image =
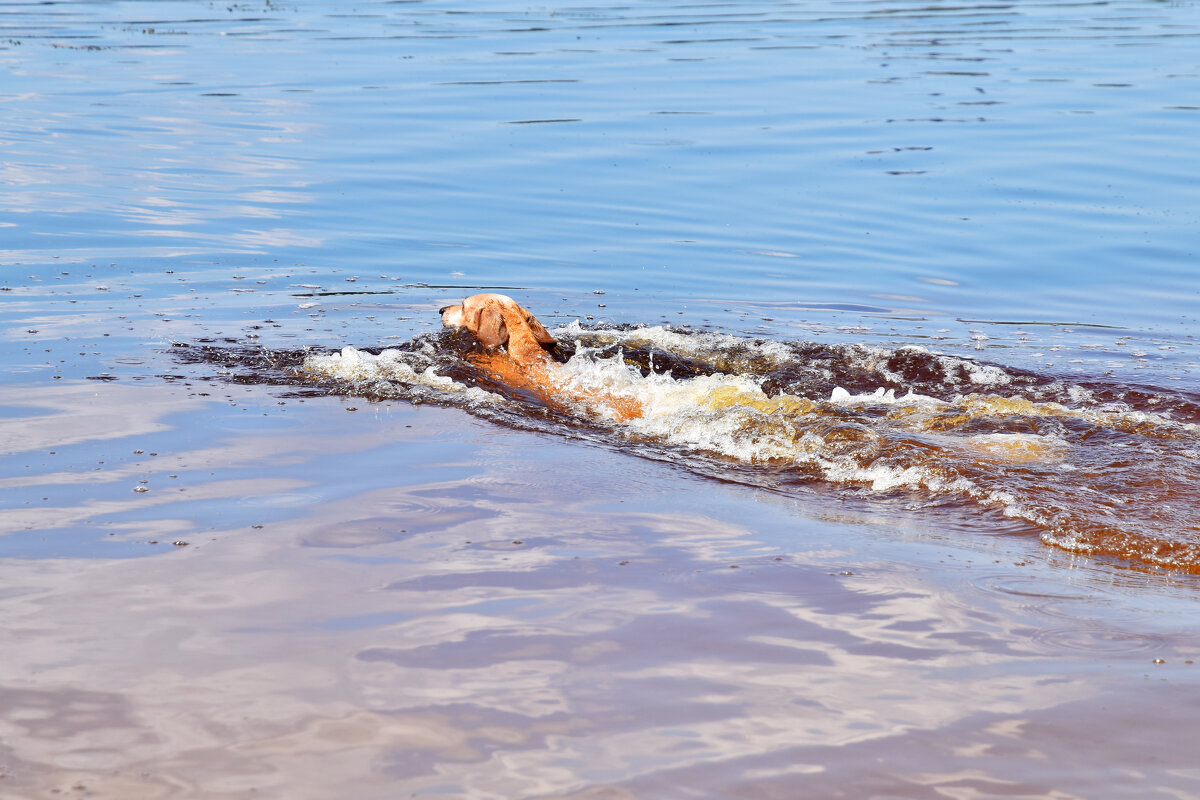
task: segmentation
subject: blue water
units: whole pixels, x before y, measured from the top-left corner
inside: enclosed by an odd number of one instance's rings
[[[1200,6],[1195,2],[718,2],[538,5],[495,2],[0,2],[0,684],[0,781],[13,796],[360,798],[675,797],[1196,797],[1195,728],[1200,647],[1194,574],[1169,567],[1175,550],[1195,551],[1195,417],[1200,378]],[[668,324],[750,338],[813,357],[779,379],[790,392],[824,401],[783,381],[849,354],[903,346],[994,364],[1023,379],[1012,390],[1067,404],[1082,385],[1152,421],[1107,428],[1065,419],[1080,470],[986,460],[968,450],[916,462],[997,472],[996,491],[1114,525],[1154,559],[1043,545],[1033,523],[966,499],[798,481],[781,489],[751,467],[606,434],[519,406],[482,419],[414,393],[355,398],[266,384],[219,354],[403,345],[438,326],[437,308],[486,287],[511,294],[553,328],[580,318],[593,331]],[[923,375],[920,391],[947,399],[958,390]]]
[[[685,323],[798,339],[848,326],[851,336],[895,337],[1019,351],[1003,358],[1069,369],[1066,350],[1093,371],[1136,366],[1195,384],[1200,214],[1200,62],[1200,10],[1192,3],[954,5],[845,3],[691,4],[608,8],[426,3],[208,5],[146,2],[4,6],[0,18],[0,182],[6,371],[37,371],[38,350],[65,334],[110,335],[94,356],[49,358],[64,375],[122,370],[121,355],[155,358],[142,344],[272,320],[297,337],[356,342],[419,330],[433,300],[464,293],[428,286],[505,286],[546,316]],[[302,284],[344,294],[301,313]],[[996,322],[1060,325],[1019,330]]]
[[[1200,227],[1200,104],[1200,12],[1194,4],[934,6],[860,3],[547,8],[427,3],[210,5],[103,3],[0,6],[0,183],[0,364],[17,392],[87,380],[132,383],[196,378],[174,358],[172,345],[208,341],[323,347],[393,345],[437,325],[436,307],[487,286],[515,295],[547,322],[667,323],[780,340],[915,344],[1055,376],[1187,393],[1200,386],[1197,237]],[[209,420],[180,411],[178,426],[203,432]],[[16,453],[9,473],[32,470]]]

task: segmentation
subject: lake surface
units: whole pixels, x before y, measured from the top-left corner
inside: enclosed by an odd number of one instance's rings
[[[1174,797],[1200,794],[1193,750],[1200,699],[1200,341],[1200,4],[1188,2],[954,4],[842,2],[528,6],[493,3],[0,3],[0,642],[0,793],[6,796],[367,798]],[[509,293],[545,321],[587,380],[618,381],[663,412],[637,429],[530,403],[462,367],[463,348],[438,328],[437,308],[479,290]],[[312,360],[347,347],[360,372],[316,369]],[[388,347],[417,372],[362,373]]]

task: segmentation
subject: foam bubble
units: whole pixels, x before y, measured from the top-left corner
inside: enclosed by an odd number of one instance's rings
[[[935,398],[918,394],[910,390],[906,395],[897,398],[895,389],[878,388],[874,392],[854,394],[840,387],[836,387],[831,392],[830,403],[844,406],[887,405],[938,407],[943,407],[949,404]]]
[[[383,350],[377,355],[348,346],[339,352],[308,356],[302,364],[305,371],[355,383],[392,384],[401,387],[426,387],[440,392],[459,395],[474,403],[493,403],[499,400],[498,396],[476,387],[469,387],[436,372],[436,366],[428,364],[428,359],[424,354],[392,349]],[[410,361],[417,362],[415,367]]]
[[[556,337],[593,344],[657,350],[679,356],[703,361],[722,371],[735,372],[765,372],[785,364],[794,357],[794,352],[786,344],[770,340],[749,339],[728,334],[694,331],[678,331],[662,326],[643,326],[631,328],[585,328],[576,320],[553,331]]]

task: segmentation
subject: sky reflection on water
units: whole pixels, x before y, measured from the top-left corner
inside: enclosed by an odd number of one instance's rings
[[[406,486],[371,488],[378,462],[354,458],[323,486],[289,487],[265,480],[242,480],[242,501],[207,531],[162,530],[163,536],[187,536],[188,546],[145,543],[154,515],[128,544],[163,551],[156,559],[9,559],[5,560],[3,695],[6,786],[15,798],[80,785],[102,797],[207,797],[250,790],[263,797],[321,797],[351,788],[358,797],[389,797],[400,789],[434,796],[555,797],[590,791],[621,797],[657,797],[680,785],[709,798],[783,791],[799,797],[946,792],[968,784],[986,793],[1037,797],[1070,783],[1080,797],[1119,797],[1157,787],[1187,788],[1191,753],[1165,731],[1187,729],[1199,638],[1177,622],[1195,603],[1194,591],[1128,578],[1071,562],[1009,566],[1026,552],[1018,539],[965,542],[905,526],[903,519],[819,502],[801,515],[789,502],[681,476],[615,452],[547,439],[531,458],[527,435],[463,420],[454,410],[395,407],[388,415],[348,414],[335,407],[315,407],[304,416],[321,427],[315,438],[233,434],[246,411],[227,405],[212,422],[234,427],[225,436],[167,455],[191,466],[179,478],[190,491],[221,483],[206,475],[220,462],[321,466],[372,441],[401,461],[422,452],[424,480],[405,470]],[[1119,735],[1137,703],[1155,703],[1156,725],[1141,736]],[[1080,722],[1115,733],[1078,753]],[[312,491],[323,500],[289,505],[289,494]],[[143,502],[171,489],[155,477]]]
[[[604,287],[630,320],[701,297],[733,301],[789,296],[805,302],[877,304],[879,296],[905,295],[904,312],[947,318],[1091,322],[1195,335],[1193,241],[1200,198],[1192,137],[1200,76],[1191,53],[1199,32],[1194,6],[1133,3],[1082,8],[1043,4],[947,8],[895,5],[528,9],[411,4],[373,6],[367,14],[288,6],[197,10],[183,3],[64,6],[48,21],[31,9],[8,15],[3,59],[13,77],[1,175],[18,189],[0,201],[16,225],[4,248],[101,262],[205,256],[234,267],[254,256],[316,265],[322,280],[397,272],[410,282],[506,283],[573,293]]]

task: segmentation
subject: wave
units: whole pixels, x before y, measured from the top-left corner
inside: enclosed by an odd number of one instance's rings
[[[601,441],[647,457],[668,459],[708,476],[782,490],[808,483],[850,486],[877,497],[906,496],[917,504],[944,504],[993,510],[1034,527],[1045,544],[1129,566],[1200,573],[1200,481],[1200,398],[1182,392],[1099,380],[1077,381],[928,351],[923,348],[773,341],[658,327],[585,328],[576,323],[556,330],[562,383],[551,401],[499,383],[469,362],[470,337],[448,331],[423,335],[399,347],[377,350],[348,347],[334,353],[201,347],[191,359],[223,363],[231,380],[287,383],[302,391],[457,406],[501,424]],[[618,407],[629,400],[643,408],[640,418],[625,420]],[[609,398],[581,405],[577,396]]]

